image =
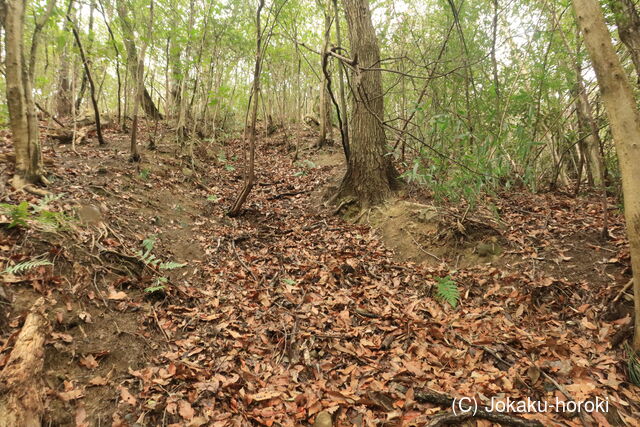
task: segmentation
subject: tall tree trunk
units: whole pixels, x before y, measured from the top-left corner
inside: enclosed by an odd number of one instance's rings
[[[633,0],[608,0],[613,12],[620,39],[628,49],[630,53],[632,61],[636,70],[639,86],[640,84],[640,16],[636,8]]]
[[[120,20],[123,37],[127,55],[127,63],[130,75],[133,82],[137,82],[139,74],[139,65],[141,62],[139,56],[143,56],[138,51],[136,45],[133,26],[126,14],[126,8],[118,1],[117,9]],[[140,100],[140,104],[147,117],[156,120],[161,120],[163,117],[153,101],[151,96],[145,86],[143,80],[142,96]],[[136,87],[136,83],[134,83],[134,88]],[[122,13],[124,9],[124,16]]]
[[[338,63],[338,76],[339,80],[338,82],[339,90],[340,106],[342,118],[342,130],[343,146],[347,148],[347,152],[349,145],[349,134],[348,129],[349,129],[347,117],[348,117],[346,98],[345,92],[344,75],[342,64]],[[335,16],[336,40],[338,47],[342,47],[342,41],[339,14],[339,10],[337,4],[337,0],[333,0],[333,8]]]
[[[72,111],[72,100],[70,76],[68,48],[65,43],[60,61],[59,72],[58,87],[56,93],[56,112],[59,117],[67,117],[71,115]]]
[[[186,92],[187,74],[188,67],[183,67],[184,73],[181,77],[181,82],[179,91],[180,95],[180,106],[178,114],[178,120],[176,129],[178,141],[182,144],[187,134],[187,117],[188,113],[187,108]],[[189,16],[188,21],[188,27],[189,29],[193,28],[194,22],[195,4],[194,0],[190,0]],[[191,61],[191,45],[190,40],[188,40],[185,55],[185,61]]]
[[[88,42],[86,48],[85,54],[87,55],[87,59],[90,53],[93,46],[94,35],[93,30],[95,3],[95,2],[91,0],[90,7],[90,11],[88,31]],[[75,107],[76,111],[80,110],[81,105],[85,94],[88,81],[88,77],[85,72],[82,77],[81,86],[77,97],[75,103]],[[89,59],[89,67],[91,64],[91,60]]]
[[[28,184],[40,182],[43,180],[43,173],[42,158],[38,132],[38,125],[33,96],[32,83],[30,76],[29,66],[25,59],[23,38],[24,34],[25,10],[26,0],[10,0],[5,3],[6,96],[15,153],[16,154],[15,173],[11,184],[16,188],[21,188]]]
[[[182,65],[181,51],[174,37],[167,40],[167,68],[170,68],[170,81],[167,87],[169,91],[169,95],[167,98],[168,105],[167,114],[168,115],[175,119],[180,114],[182,99],[180,89],[181,89],[183,77],[181,63]]]
[[[496,99],[496,113],[495,111],[496,120],[498,120],[501,101],[501,96],[500,91],[498,69],[498,65],[496,51],[497,37],[498,29],[499,7],[499,0],[493,0],[493,9],[492,34],[491,57],[494,88]]]
[[[129,67],[137,73],[131,75],[134,88],[132,129],[130,143],[130,161],[137,162],[141,161],[137,146],[138,112],[141,105],[144,105],[146,91],[144,87],[144,61],[146,53],[148,40],[150,40],[152,34],[153,20],[153,0],[151,0],[149,8],[149,19],[145,35],[141,42],[141,49],[139,55],[135,48],[135,43],[133,31],[127,15],[127,9],[125,5],[122,1],[117,1],[117,11],[121,21],[129,58],[138,61],[136,65]]]
[[[101,13],[103,17],[103,20],[107,28],[112,45],[114,49],[115,53],[116,64],[115,65],[117,81],[117,122],[121,130],[122,124],[122,101],[121,97],[122,91],[122,86],[120,68],[120,51],[111,27],[107,19],[107,15],[103,4],[101,0],[98,0],[99,2]]]
[[[580,137],[584,139],[584,143],[580,145],[584,152],[588,173],[595,187],[600,187],[604,184],[603,163],[600,151],[601,142],[597,125],[594,120],[592,110],[582,78],[582,66],[578,61],[576,65],[577,85],[578,95],[576,99],[576,111],[580,133]],[[579,55],[577,59],[579,62]]]
[[[368,0],[343,0],[349,31],[352,61],[355,70],[352,79],[353,94],[352,101],[352,110],[353,114],[351,122],[350,150],[346,172],[337,194],[337,199],[353,197],[360,203],[361,207],[365,207],[383,202],[397,185],[397,174],[387,153],[385,133],[383,125],[384,110],[381,71],[364,69],[379,66],[380,52],[376,35],[372,22]]]
[[[245,156],[244,177],[244,184],[242,189],[227,215],[231,217],[238,216],[244,203],[250,192],[255,182],[255,153],[256,127],[260,89],[260,79],[262,59],[262,40],[261,13],[264,6],[265,0],[259,0],[256,16],[256,48],[253,87],[252,88],[252,95],[250,99],[251,114],[248,132],[249,134],[249,153],[248,160]]]
[[[71,19],[70,14],[73,2],[73,0],[69,4],[69,9],[67,13],[66,18],[70,25],[77,46],[80,54],[85,74],[89,83],[90,93],[92,103],[97,134],[99,145],[107,145],[103,137],[99,109],[96,97],[95,85],[92,77],[87,58],[80,39],[78,31],[74,23]]]
[[[597,0],[573,0],[575,13],[595,70],[604,103],[609,117],[620,165],[624,198],[625,213],[634,281],[635,323],[635,333],[633,343],[634,350],[640,350],[640,166],[640,116],[632,90],[620,61],[616,53],[599,4]]]
[[[323,74],[320,89],[320,104],[319,111],[320,133],[316,146],[320,147],[324,146],[327,141],[332,139],[331,106],[331,102],[329,92],[329,79]],[[324,5],[318,0],[318,5],[322,8],[324,16],[324,38],[322,52],[322,59],[324,62],[326,53],[329,48],[331,24],[330,9],[329,5]]]

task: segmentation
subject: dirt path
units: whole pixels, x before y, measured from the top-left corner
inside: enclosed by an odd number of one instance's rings
[[[83,204],[102,208],[104,226],[74,225],[75,242],[65,241],[52,273],[33,272],[33,279],[43,276],[39,286],[17,288],[13,326],[18,327],[19,312],[38,294],[48,295],[55,329],[47,349],[48,422],[54,425],[172,425],[306,425],[320,410],[329,410],[340,425],[400,424],[421,426],[444,409],[421,401],[420,394],[430,390],[482,400],[495,396],[539,400],[562,397],[552,382],[557,381],[574,400],[608,399],[612,409],[606,415],[610,423],[634,422],[639,392],[627,385],[618,347],[612,349],[611,339],[629,319],[623,314],[604,320],[611,280],[624,281],[624,253],[594,275],[592,258],[560,250],[565,259],[576,257],[574,263],[555,257],[557,241],[565,241],[564,229],[552,229],[563,217],[540,217],[548,226],[533,237],[547,242],[530,245],[527,229],[503,205],[503,216],[515,222],[493,232],[467,225],[467,239],[441,234],[456,225],[444,215],[421,222],[420,209],[405,209],[394,217],[388,207],[366,218],[382,230],[350,224],[317,205],[319,195],[331,180],[340,153],[316,154],[300,150],[300,161],[292,162],[289,143],[280,135],[260,140],[259,180],[240,219],[223,216],[241,183],[239,144],[203,147],[194,171],[186,161],[176,160],[170,143],[160,143],[157,152],[146,152],[139,170],[126,162],[125,137],[111,133],[112,146],[104,150],[83,146],[79,157],[64,149],[55,158],[56,192],[66,192],[61,209]],[[436,252],[442,262],[417,263],[432,257],[425,255],[404,263],[378,240],[403,215],[402,227],[412,228],[398,239],[416,238],[414,247]],[[121,256],[142,249],[141,241],[154,237],[153,254],[163,260],[187,264],[171,271],[152,272]],[[461,303],[456,309],[436,299],[436,283],[450,277],[461,293]],[[17,231],[2,236],[13,248],[5,252],[15,259],[28,252],[41,253],[48,245],[37,239],[17,249]],[[545,424],[580,425],[579,418],[565,419],[561,414],[545,413],[531,415]],[[476,246],[496,235],[501,251],[481,258]],[[607,258],[617,257],[623,238],[592,250]],[[454,242],[460,243],[474,262],[457,263]],[[560,276],[562,263],[576,264],[580,274]],[[313,134],[297,135],[300,147],[313,140]],[[559,198],[548,196],[545,203],[558,209]]]

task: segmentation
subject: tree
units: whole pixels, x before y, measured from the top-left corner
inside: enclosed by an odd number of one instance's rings
[[[620,38],[628,49],[637,74],[638,81],[640,85],[640,16],[632,0],[608,0],[613,13]]]
[[[149,19],[145,35],[141,43],[141,49],[139,54],[136,52],[134,36],[127,14],[127,10],[126,6],[122,0],[118,0],[117,5],[118,12],[122,25],[125,41],[127,48],[129,61],[134,60],[138,62],[134,65],[130,65],[130,69],[132,73],[134,88],[132,132],[131,130],[130,149],[130,160],[138,163],[141,159],[137,147],[138,116],[138,112],[140,105],[145,105],[145,93],[148,95],[144,86],[144,63],[148,41],[150,40],[153,26],[153,0],[150,1],[149,8]],[[157,112],[154,105],[153,109]]]
[[[99,145],[107,145],[103,137],[102,130],[99,107],[97,102],[96,89],[89,65],[89,61],[86,55],[80,39],[79,32],[75,24],[72,20],[70,16],[73,4],[73,0],[70,0],[69,6],[67,11],[66,18],[71,27],[72,32],[81,58],[86,78],[89,83],[90,93],[94,114],[95,123]]]
[[[140,64],[144,64],[144,51],[150,39],[141,40],[145,45],[141,47],[141,51],[139,54],[136,43],[133,26],[127,16],[127,9],[121,0],[117,0],[117,7],[125,46],[127,54],[127,63],[130,75],[137,89],[140,71],[139,70]],[[142,95],[139,102],[143,110],[147,116],[152,119],[163,119],[162,115],[154,103],[152,98],[144,84],[144,79],[142,85]],[[139,101],[134,100],[134,105]]]
[[[320,88],[320,102],[319,111],[320,133],[317,143],[318,148],[324,146],[326,142],[332,140],[332,124],[331,103],[329,91],[329,84],[328,71],[324,62],[327,60],[326,53],[329,47],[331,26],[330,5],[317,0],[317,4],[323,13],[324,21],[324,34],[321,60],[323,61],[323,71],[328,74],[323,73]]]
[[[597,0],[573,0],[575,13],[595,70],[600,89],[610,122],[618,156],[622,178],[625,212],[634,280],[635,332],[633,343],[634,350],[640,350],[640,167],[640,115],[626,74],[616,53],[599,4]]]
[[[387,153],[384,126],[384,109],[381,73],[379,69],[380,59],[380,51],[372,21],[368,0],[344,0],[344,8],[348,27],[352,58],[351,63],[352,71],[352,115],[350,128],[350,151],[347,162],[347,170],[337,194],[337,198],[354,198],[364,207],[380,203],[386,199],[397,186],[397,174]]]
[[[256,12],[256,45],[252,93],[250,99],[250,103],[251,113],[248,131],[249,135],[249,156],[245,163],[244,180],[244,184],[242,189],[229,212],[228,216],[233,217],[238,215],[244,203],[255,183],[255,153],[256,127],[258,108],[260,89],[260,78],[263,53],[263,49],[262,45],[263,39],[263,32],[261,24],[261,13],[265,3],[265,0],[260,0]]]
[[[24,53],[24,28],[26,0],[9,0],[0,5],[4,10],[6,61],[6,95],[15,154],[15,172],[12,182],[13,188],[20,189],[32,184],[46,183],[43,173],[43,167],[41,150],[39,139],[38,125],[33,96],[33,86],[32,75]],[[36,29],[44,24],[43,20],[39,20],[36,25]],[[31,53],[36,54],[33,47]]]

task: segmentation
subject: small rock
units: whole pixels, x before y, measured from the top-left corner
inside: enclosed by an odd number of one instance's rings
[[[194,171],[191,169],[185,167],[185,168],[182,169],[182,172],[185,177],[192,177],[194,175]]]
[[[333,425],[332,418],[330,414],[326,411],[321,411],[316,417],[313,426],[316,427],[332,427]]]

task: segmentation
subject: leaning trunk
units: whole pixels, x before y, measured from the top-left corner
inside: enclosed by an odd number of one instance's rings
[[[594,67],[611,126],[621,170],[627,232],[630,245],[631,262],[634,276],[635,332],[633,346],[634,350],[640,350],[640,167],[640,116],[632,90],[624,70],[614,48],[598,0],[573,0],[576,16]]]

